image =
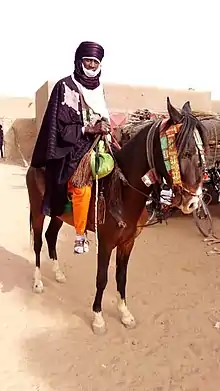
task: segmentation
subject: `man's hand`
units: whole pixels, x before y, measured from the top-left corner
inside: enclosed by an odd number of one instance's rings
[[[85,129],[85,134],[92,134],[96,135],[97,134],[104,135],[108,134],[110,130],[110,126],[108,122],[101,120],[103,121],[99,121],[93,126],[87,126]]]
[[[110,126],[108,122],[106,121],[100,120],[102,121],[98,121],[95,126],[95,129],[96,127],[98,133],[103,134],[108,134],[110,130]]]

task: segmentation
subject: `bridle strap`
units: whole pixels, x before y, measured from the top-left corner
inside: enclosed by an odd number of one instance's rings
[[[162,122],[162,120],[158,120],[153,123],[148,132],[146,140],[146,157],[148,162],[149,168],[150,169],[154,169],[155,167],[154,155],[153,150],[153,145],[156,132],[156,131]]]
[[[154,150],[154,139],[156,132],[160,126],[166,126],[167,120],[163,120],[159,119],[154,122],[152,122],[152,126],[151,126],[147,135],[146,142],[146,158],[150,169],[155,169]],[[119,168],[122,179],[125,184],[138,193],[146,198],[149,198],[149,195],[143,192],[137,188],[132,185],[127,179],[122,172],[120,168]],[[199,153],[201,153],[201,138],[198,131],[195,137],[196,144],[198,149]],[[181,190],[191,195],[192,196],[198,196],[196,193],[192,192],[183,186],[179,187],[180,186],[176,186]],[[106,137],[106,142],[108,146],[108,148],[115,162],[115,164],[117,164],[116,160],[112,151],[111,146]],[[169,178],[164,178],[170,182],[170,179],[172,182],[172,180],[167,172]],[[118,147],[119,151],[121,148],[117,142],[117,147]],[[113,137],[113,140],[116,141],[116,137]],[[200,148],[199,149],[198,144],[200,144]],[[197,141],[196,139],[197,136]]]

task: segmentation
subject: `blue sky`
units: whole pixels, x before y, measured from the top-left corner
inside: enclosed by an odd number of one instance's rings
[[[137,0],[133,1],[117,0],[89,0],[1,0],[0,11],[1,18],[0,25],[1,42],[0,83],[0,95],[31,96],[47,80],[56,80],[71,73],[73,69],[74,53],[77,45],[83,40],[95,40],[104,46],[106,54],[103,63],[103,81],[121,83],[153,85],[164,87],[181,88],[194,88],[202,90],[211,90],[214,98],[220,99],[220,58],[219,51],[220,27],[220,6],[216,0],[186,0],[182,1],[176,0]]]

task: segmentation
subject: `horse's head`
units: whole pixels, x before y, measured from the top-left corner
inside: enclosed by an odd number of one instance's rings
[[[176,124],[177,131],[175,138],[175,142],[179,165],[179,171],[181,179],[181,184],[176,186],[173,184],[174,197],[173,201],[173,205],[177,206],[183,213],[188,214],[197,208],[202,192],[203,164],[204,164],[204,149],[207,145],[205,129],[201,122],[194,116],[192,114],[190,103],[186,102],[182,108],[181,113],[171,105],[169,98],[167,98],[167,107],[170,119],[171,126]]]

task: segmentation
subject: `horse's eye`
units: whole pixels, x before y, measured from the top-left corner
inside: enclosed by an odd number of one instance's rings
[[[182,157],[184,159],[188,159],[186,158],[191,159],[192,158],[192,154],[189,152],[185,152]]]

